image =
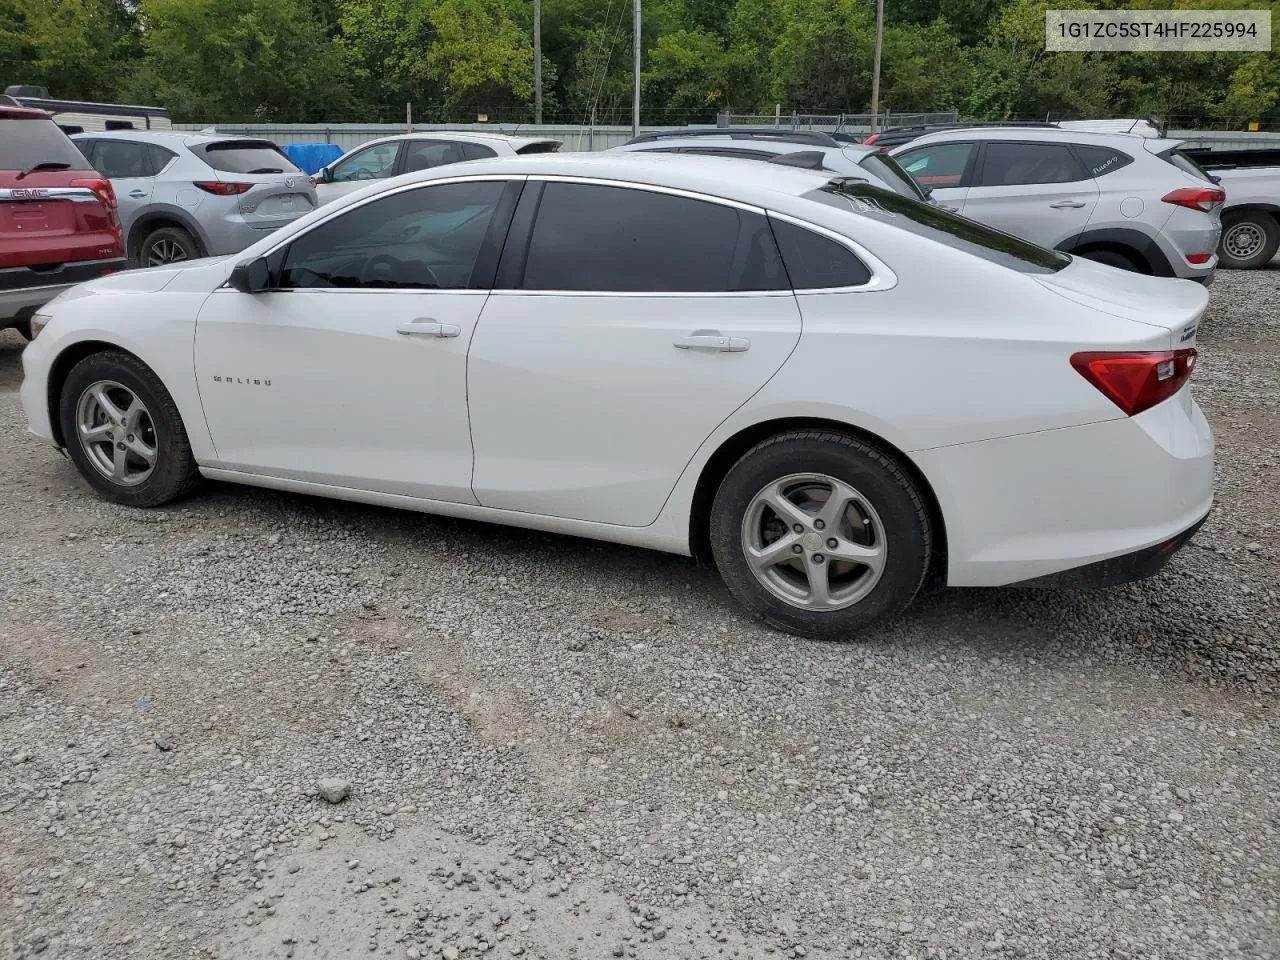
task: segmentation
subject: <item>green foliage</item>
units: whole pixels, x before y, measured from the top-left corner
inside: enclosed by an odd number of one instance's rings
[[[0,0],[0,75],[6,83],[38,83],[63,98],[163,102],[179,120],[399,120],[408,101],[421,120],[470,120],[478,112],[506,122],[532,119],[532,0]],[[1270,53],[1046,53],[1044,29],[1046,7],[1269,8],[1280,32],[1279,0],[897,0],[887,5],[880,104],[899,112],[957,109],[966,119],[1174,115],[1181,123],[1280,124],[1280,57]],[[874,0],[644,0],[643,87],[646,122],[709,122],[721,111],[771,114],[777,102],[788,112],[863,112],[869,108],[874,36]],[[544,117],[554,119],[620,121],[630,116],[632,37],[632,0],[542,0]]]

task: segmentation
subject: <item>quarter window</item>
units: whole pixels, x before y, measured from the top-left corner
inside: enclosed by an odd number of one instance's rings
[[[987,143],[977,186],[1025,185],[1073,182],[1089,179],[1068,145],[1051,143],[1014,143],[993,141]]]
[[[356,289],[462,289],[470,287],[473,270],[504,187],[503,181],[480,181],[427,186],[366,203],[325,222],[298,238],[288,249],[281,268],[279,286],[285,288]]]
[[[765,216],[716,203],[640,189],[552,182],[545,185],[530,239],[523,280],[523,288],[539,290],[683,293],[789,289]]]
[[[771,226],[792,286],[796,291],[838,288],[865,285],[870,279],[870,271],[848,248],[824,236],[781,219],[770,218]]]
[[[370,146],[337,163],[332,169],[331,182],[349,182],[387,178],[392,175],[400,147],[398,143],[391,142]]]
[[[928,145],[903,154],[898,160],[919,186],[929,188],[956,187],[962,185],[965,172],[976,145],[971,142]]]
[[[1084,164],[1090,176],[1096,178],[1112,173],[1133,162],[1132,157],[1117,150],[1105,147],[1081,145],[1077,144],[1073,146],[1076,153]]]

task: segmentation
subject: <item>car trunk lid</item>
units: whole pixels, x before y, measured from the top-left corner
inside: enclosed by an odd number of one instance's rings
[[[1203,286],[1191,281],[1155,277],[1117,269],[1075,256],[1071,265],[1053,274],[1037,275],[1034,279],[1048,289],[1072,301],[1108,314],[1164,330],[1167,349],[1181,349],[1195,346],[1198,325],[1208,303],[1208,293]]]
[[[18,171],[0,172],[0,268],[39,267],[110,258],[120,256],[117,219],[104,198],[90,186],[102,180],[92,171],[60,171],[34,172],[18,180]]]

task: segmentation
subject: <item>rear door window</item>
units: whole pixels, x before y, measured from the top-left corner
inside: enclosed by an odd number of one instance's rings
[[[193,146],[193,151],[203,158],[213,169],[224,172],[251,174],[280,173],[301,173],[300,169],[277,147],[269,141],[244,140],[240,141],[221,141]]]
[[[94,165],[98,172],[110,179],[125,179],[148,178],[154,176],[158,169],[149,145],[122,140],[104,139],[97,142],[94,152]]]
[[[8,171],[24,171],[43,163],[66,164],[65,169],[84,171],[92,168],[85,157],[52,120],[45,118],[22,118],[0,115],[0,169]]]
[[[469,159],[465,154],[461,143],[450,141],[427,140],[423,141],[407,141],[405,147],[406,154],[404,172],[412,172],[460,162]]]
[[[497,156],[496,151],[484,145],[468,142],[462,142],[460,145],[466,159],[471,160],[492,158]]]
[[[999,186],[1077,182],[1088,178],[1084,169],[1068,145],[1055,143],[1008,142],[990,141],[986,143],[975,186]]]
[[[862,184],[834,182],[805,196],[810,198],[892,226],[1023,273],[1034,274],[1055,273],[1071,263],[1070,256],[1039,246],[932,205],[919,203],[878,187]]]
[[[703,200],[633,188],[550,182],[545,185],[529,241],[522,286],[534,290],[618,292],[691,293],[790,289],[766,218],[761,214]]]
[[[1075,144],[1073,148],[1091,177],[1098,178],[1114,172],[1133,162],[1133,157],[1113,148]]]
[[[898,157],[898,161],[919,186],[944,188],[963,186],[964,176],[976,148],[976,142],[944,143],[926,145],[904,153]]]

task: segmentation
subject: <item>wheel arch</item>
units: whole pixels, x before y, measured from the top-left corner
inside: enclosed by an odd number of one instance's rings
[[[722,481],[732,467],[751,448],[772,436],[794,430],[821,429],[839,432],[878,446],[898,461],[919,487],[927,502],[930,520],[934,527],[933,556],[930,562],[930,581],[946,572],[947,540],[945,520],[938,497],[930,481],[916,463],[903,450],[875,433],[841,421],[820,417],[801,416],[769,419],[745,427],[723,441],[704,463],[695,485],[689,512],[689,545],[692,556],[700,563],[711,563],[710,532],[711,505]]]
[[[1161,277],[1174,277],[1175,273],[1169,260],[1154,239],[1136,229],[1116,228],[1103,228],[1092,230],[1086,230],[1056,248],[1063,252],[1081,254],[1095,250],[1110,250],[1124,255],[1132,259],[1150,275]]]
[[[202,255],[208,255],[209,249],[208,239],[196,220],[177,208],[165,207],[149,208],[130,225],[126,238],[126,257],[133,258],[146,235],[155,230],[168,227],[182,230],[190,235],[196,243]]]
[[[66,445],[62,431],[59,407],[62,390],[71,372],[78,363],[95,354],[109,351],[127,354],[151,369],[150,365],[135,353],[112,342],[95,339],[89,339],[75,342],[67,346],[52,362],[47,380],[47,392],[46,401],[53,438],[60,447]]]

